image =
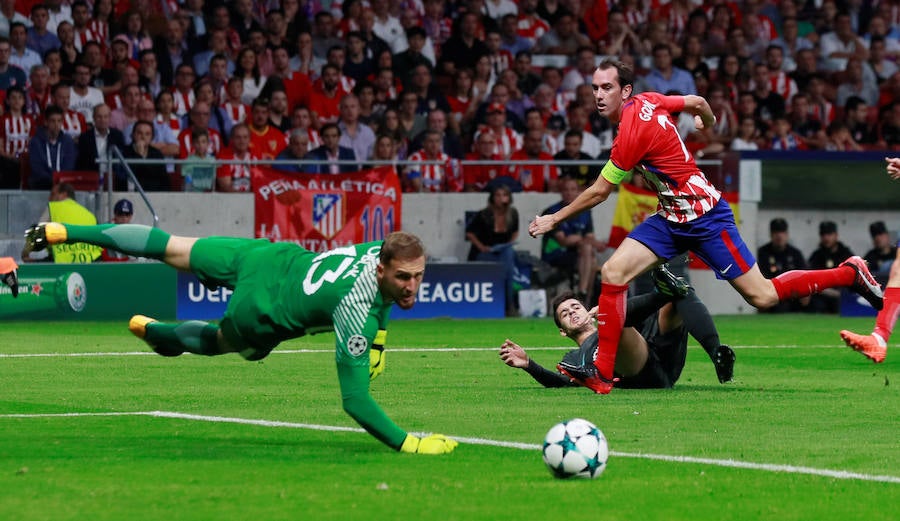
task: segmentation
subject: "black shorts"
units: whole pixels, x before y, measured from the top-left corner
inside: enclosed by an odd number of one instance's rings
[[[666,333],[659,332],[658,316],[655,314],[644,321],[641,332],[648,344],[648,360],[640,372],[633,376],[621,378],[615,387],[624,388],[671,388],[679,378],[686,361],[687,347],[687,331],[683,326]]]

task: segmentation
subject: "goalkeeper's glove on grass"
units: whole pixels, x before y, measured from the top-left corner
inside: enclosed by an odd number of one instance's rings
[[[401,452],[409,453],[428,454],[446,454],[452,452],[458,444],[458,442],[444,435],[438,434],[433,434],[423,438],[419,438],[412,435],[408,434],[400,449]]]

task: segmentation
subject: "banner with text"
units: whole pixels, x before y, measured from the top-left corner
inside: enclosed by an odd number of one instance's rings
[[[613,248],[618,247],[624,239],[634,228],[656,212],[658,201],[656,192],[644,189],[628,183],[621,183],[619,187],[617,205],[615,209],[608,245]],[[729,205],[734,213],[735,221],[739,223],[739,200],[737,192],[722,192],[722,196]],[[710,269],[703,262],[694,255],[690,255],[689,268],[694,269]]]
[[[254,169],[253,183],[255,195],[255,237],[273,240],[294,242],[309,250],[319,252],[350,244],[379,240],[401,227],[401,193],[399,177],[394,167],[385,166],[369,170],[346,174],[300,174],[283,172],[269,168]]]

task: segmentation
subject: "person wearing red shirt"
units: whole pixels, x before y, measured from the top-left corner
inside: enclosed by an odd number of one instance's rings
[[[551,192],[556,191],[557,180],[559,176],[557,167],[552,164],[553,158],[550,154],[542,151],[543,137],[543,130],[533,129],[526,132],[522,149],[518,150],[511,155],[510,160],[514,162],[509,168],[509,175],[520,183],[523,191],[532,192]],[[536,163],[515,163],[516,161],[536,160]]]
[[[420,161],[423,163],[410,165],[404,175],[404,191],[411,192],[458,192],[462,190],[462,181],[451,157],[441,150],[442,144],[441,133],[435,130],[425,130],[422,149],[410,155],[409,161],[414,162]],[[441,163],[424,163],[438,160]]]
[[[625,320],[625,303],[628,286],[633,279],[653,266],[690,250],[715,271],[717,278],[726,280],[752,305],[758,308],[768,308],[785,299],[805,297],[827,288],[850,287],[878,310],[884,306],[882,291],[861,257],[851,257],[835,268],[809,271],[793,270],[772,279],[765,279],[739,232],[729,205],[698,167],[679,135],[671,114],[678,111],[693,114],[698,129],[713,127],[716,121],[708,102],[700,95],[668,96],[653,92],[632,95],[634,72],[621,61],[604,60],[593,74],[592,83],[598,112],[620,129],[613,143],[610,157],[597,180],[570,203],[554,213],[537,217],[529,224],[529,234],[534,237],[550,232],[559,223],[606,200],[615,188],[637,167],[641,167],[647,184],[658,193],[658,211],[632,230],[601,269],[601,289],[598,301],[598,347],[593,362],[582,366],[562,364],[558,367],[575,381],[598,393],[607,394],[612,390],[616,367],[616,355]],[[631,369],[619,366],[620,375]]]
[[[311,91],[309,107],[320,124],[337,121],[340,113],[339,106],[340,99],[346,93],[340,89],[339,83],[340,77],[340,71],[334,64],[327,64],[322,67],[321,79],[322,84],[320,89],[315,88]]]
[[[221,164],[216,170],[216,191],[223,192],[247,192],[252,190],[252,173],[256,167],[245,164]],[[231,128],[229,147],[224,148],[216,157],[221,160],[234,160],[247,162],[260,158],[251,150],[251,132],[248,125],[240,123]]]
[[[193,127],[205,128],[208,129],[210,145],[209,152],[216,156],[222,148],[222,142],[221,135],[215,129],[211,128],[209,124],[211,113],[211,109],[210,105],[204,102],[198,102],[190,109],[190,125],[186,128],[182,130],[178,136],[179,148],[179,158],[184,159],[193,153],[192,140],[191,134]]]
[[[249,127],[250,133],[250,151],[256,156],[261,159],[274,159],[283,149],[287,147],[287,141],[284,133],[269,124],[269,104],[268,100],[262,98],[258,98],[253,101],[251,112],[251,122]]]
[[[470,165],[466,164],[463,169],[464,187],[464,191],[483,191],[492,180],[504,175],[504,164]],[[481,133],[476,139],[475,144],[475,151],[466,156],[466,161],[483,160],[498,161],[503,159],[498,155],[494,154],[495,142],[495,138],[490,131]]]

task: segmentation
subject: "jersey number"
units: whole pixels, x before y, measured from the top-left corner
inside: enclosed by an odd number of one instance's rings
[[[336,281],[352,264],[356,256],[356,251],[353,246],[339,248],[320,254],[313,259],[313,263],[307,273],[303,282],[303,290],[307,295],[311,295],[318,291],[325,282],[332,283]],[[319,275],[317,279],[313,280],[323,260],[334,255],[347,256],[335,269],[326,269]]]
[[[679,133],[677,128],[669,119],[669,118],[663,115],[656,116],[658,122],[664,129],[668,126],[672,128],[675,134],[684,153],[685,161],[690,161],[691,156],[682,139]]]

